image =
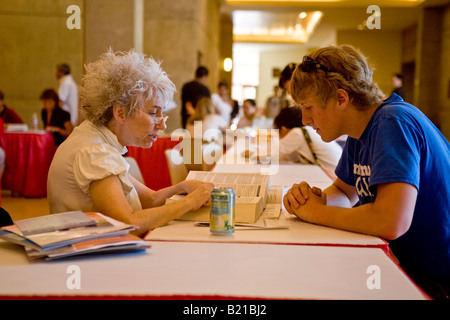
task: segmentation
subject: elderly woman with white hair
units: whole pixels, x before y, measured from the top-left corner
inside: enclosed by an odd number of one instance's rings
[[[187,180],[175,185],[156,191],[150,189],[131,176],[128,172],[129,166],[123,156],[127,151],[126,146],[135,146],[149,148],[157,138],[159,131],[166,129],[164,110],[166,104],[170,102],[176,89],[166,74],[154,60],[132,51],[122,53],[114,53],[110,51],[102,55],[99,60],[86,66],[86,71],[81,89],[82,113],[86,120],[78,126],[58,149],[51,164],[48,179],[48,198],[51,213],[79,210],[86,212],[100,212],[113,218],[137,226],[136,234],[143,236],[147,231],[164,225],[191,210],[195,210],[208,203],[213,184],[192,180]],[[181,201],[165,204],[165,200],[173,195],[187,193]]]

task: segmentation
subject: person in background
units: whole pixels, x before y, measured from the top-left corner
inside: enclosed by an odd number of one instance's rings
[[[13,123],[21,124],[23,122],[20,116],[12,109],[6,106],[4,102],[5,95],[4,94],[0,89],[0,118],[2,118],[4,124]]]
[[[227,127],[230,123],[231,119],[231,114],[233,110],[233,102],[229,95],[229,86],[225,81],[221,81],[218,85],[218,92],[213,94],[211,98],[216,110],[216,113],[220,115],[227,123]]]
[[[295,105],[295,103],[292,98],[290,92],[291,77],[297,65],[296,63],[289,63],[283,70],[280,75],[279,84],[279,86],[282,90],[281,99],[282,97],[281,107],[282,109],[286,107],[290,107]]]
[[[127,52],[114,53],[111,50],[101,56],[98,60],[87,65],[81,88],[81,110],[85,119],[57,149],[50,167],[48,177],[48,199],[51,213],[79,210],[86,212],[100,212],[115,219],[137,227],[134,233],[141,236],[150,230],[164,225],[190,211],[198,209],[209,202],[212,184],[194,180],[186,180],[178,184],[155,191],[150,189],[129,174],[129,165],[123,156],[127,151],[127,146],[150,148],[157,139],[160,132],[166,128],[165,122],[167,118],[164,114],[165,106],[172,101],[175,90],[175,86],[156,61],[132,50]],[[187,194],[184,198],[178,201],[165,204],[166,199],[176,194]]]
[[[391,84],[392,82],[393,89],[392,93],[396,93],[398,95],[404,100],[405,100],[405,97],[403,87],[403,77],[402,75],[398,73],[394,73],[391,78]]]
[[[187,119],[195,113],[195,107],[198,100],[202,97],[206,97],[211,98],[210,91],[206,85],[208,77],[209,72],[207,68],[203,66],[199,66],[196,70],[195,79],[183,85],[181,93],[181,99],[182,103],[181,108],[182,128],[186,128]]]
[[[257,116],[257,108],[256,101],[253,99],[245,99],[243,103],[243,114],[239,120],[237,127],[237,128],[252,127],[254,118]]]
[[[216,137],[211,136],[205,137],[204,132],[210,129],[215,129],[216,133],[220,133],[228,127],[228,123],[224,120],[222,116],[216,113],[216,109],[211,99],[206,97],[202,97],[197,103],[194,114],[190,116],[187,122],[186,130],[188,130],[191,136],[194,137],[195,122],[201,122],[202,128],[202,139],[205,140],[211,141],[212,138],[216,139]]]
[[[315,164],[320,166],[330,177],[335,178],[334,171],[342,154],[342,148],[334,141],[327,143],[323,141],[319,135],[315,132],[313,128],[302,124],[302,111],[300,106],[296,106],[282,109],[278,115],[274,120],[274,127],[279,130],[279,162],[296,162],[304,164]]]
[[[279,113],[281,109],[282,100],[279,94],[279,91],[280,87],[278,86],[274,86],[273,91],[274,89],[273,95],[267,99],[266,104],[264,111],[264,115],[268,118],[270,118],[274,119]]]
[[[239,116],[240,108],[239,102],[238,101],[233,99],[232,101],[233,103],[233,109],[231,113],[231,122],[233,122],[233,120]]]
[[[40,98],[43,104],[43,108],[41,111],[41,116],[44,127],[45,130],[52,133],[55,141],[55,145],[58,146],[70,135],[73,130],[72,124],[70,120],[70,113],[63,110],[60,106],[60,101],[58,95],[55,90],[51,89],[46,89],[41,93]]]
[[[418,108],[403,101],[395,92],[387,99],[372,78],[373,71],[362,54],[350,45],[316,48],[296,69],[291,80],[291,90],[293,98],[302,108],[303,124],[312,126],[324,141],[331,141],[343,134],[349,135],[336,171],[337,178],[330,187],[323,190],[303,182],[293,185],[284,197],[283,202],[287,211],[308,222],[380,237],[386,239],[400,266],[422,289],[435,299],[450,299],[450,184],[448,180],[450,172],[450,144],[444,136]]]
[[[79,100],[78,87],[73,78],[71,74],[70,66],[66,64],[61,64],[56,66],[56,76],[59,81],[58,95],[60,100],[62,103],[62,109],[70,113],[70,120],[73,126],[75,126],[78,124],[79,104]]]

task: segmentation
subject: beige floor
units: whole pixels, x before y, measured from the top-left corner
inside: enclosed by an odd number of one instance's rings
[[[10,213],[11,217],[13,221],[35,217],[44,215],[49,214],[49,210],[47,198],[25,198],[11,195],[11,192],[3,190],[1,198],[1,206]]]

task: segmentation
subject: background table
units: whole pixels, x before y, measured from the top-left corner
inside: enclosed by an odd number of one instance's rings
[[[5,170],[2,179],[2,188],[6,189],[25,197],[45,197],[47,194],[47,181],[48,171],[56,149],[52,134],[44,131],[36,131],[34,132],[28,132],[20,133],[6,132],[0,133],[0,144],[5,152]]]

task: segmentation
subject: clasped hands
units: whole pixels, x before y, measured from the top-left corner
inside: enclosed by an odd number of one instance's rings
[[[320,205],[326,205],[326,194],[322,192],[321,188],[315,187],[310,187],[307,182],[303,182],[293,185],[288,191],[283,198],[283,203],[287,211],[291,214],[295,215],[301,219],[309,222],[313,222],[313,217],[319,208]]]

